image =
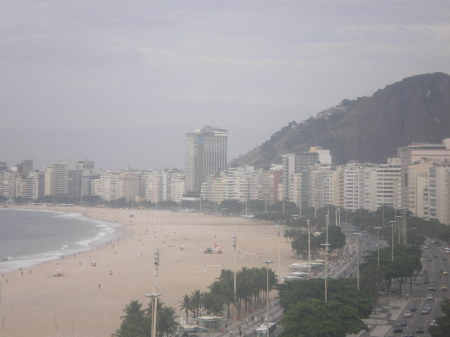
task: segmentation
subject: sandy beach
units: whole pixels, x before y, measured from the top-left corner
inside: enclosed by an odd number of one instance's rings
[[[67,207],[52,207],[56,210],[82,213],[88,217],[123,224],[123,237],[92,250],[58,259],[27,269],[1,274],[0,303],[0,337],[20,337],[29,336],[38,337],[61,336],[105,337],[111,335],[119,326],[124,307],[133,300],[138,300],[146,306],[148,302],[144,294],[153,292],[155,282],[153,256],[155,249],[160,248],[159,287],[162,301],[180,313],[179,304],[185,294],[189,294],[196,289],[205,290],[219,276],[221,269],[233,269],[233,258],[232,235],[237,234],[237,249],[236,266],[238,271],[243,267],[264,267],[262,260],[273,260],[272,270],[286,274],[289,264],[294,262],[289,242],[283,238],[279,240],[273,225],[260,223],[242,218],[212,216],[193,213],[169,212],[165,211]],[[203,254],[204,248],[214,248],[217,244],[221,249],[223,254]],[[57,270],[61,270],[65,276],[54,276]],[[281,265],[278,264],[278,249],[280,245]]]

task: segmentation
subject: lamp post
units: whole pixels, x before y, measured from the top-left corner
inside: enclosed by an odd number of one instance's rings
[[[357,290],[360,290],[360,254],[360,239],[361,233],[356,233],[357,243]]]
[[[391,230],[392,230],[391,234],[392,232],[391,243],[391,259],[392,263],[394,260],[394,232],[395,222],[396,224],[395,220],[391,220],[390,222],[392,227]]]
[[[146,297],[151,298],[153,303],[152,314],[152,324],[151,337],[156,337],[157,329],[157,313],[158,297],[162,294],[158,293],[158,270],[160,259],[160,252],[157,248],[154,252],[154,263],[156,271],[155,272],[155,293],[151,294],[145,294]]]
[[[377,230],[377,257],[378,267],[380,267],[380,229],[381,231],[382,227],[375,227],[373,228]]]
[[[150,298],[152,303],[152,311],[151,330],[151,337],[156,337],[157,329],[156,331],[156,326],[157,318],[156,320],[157,312],[157,303],[158,303],[157,299],[160,295],[161,297],[161,293],[154,293],[152,294],[145,294],[145,297]]]
[[[311,268],[311,224],[310,219],[307,219],[308,229],[308,278],[310,278]]]
[[[279,280],[281,278],[280,269],[281,261],[280,242],[281,234],[280,229],[280,225],[278,224],[275,226],[275,230],[277,234],[278,240],[278,276]]]
[[[328,299],[327,292],[327,287],[328,269],[328,246],[330,245],[329,243],[325,243],[320,245],[325,247],[325,280],[324,285],[325,299],[325,303],[327,303],[327,297]]]
[[[396,221],[396,227],[397,225],[397,218],[398,220],[398,229],[397,227],[398,233],[398,241],[399,245],[401,244],[401,240],[402,226],[401,220],[402,216],[400,215],[395,215]]]
[[[266,264],[266,289],[267,293],[266,298],[267,296],[267,301],[266,305],[267,311],[266,334],[267,337],[269,337],[269,276],[268,269],[269,264],[273,263],[273,262],[269,260],[265,260],[262,262]]]
[[[237,291],[236,278],[236,256],[237,240],[237,236],[235,232],[232,237],[233,242],[234,254],[234,266],[233,285],[233,298],[235,309],[236,312],[236,295]]]

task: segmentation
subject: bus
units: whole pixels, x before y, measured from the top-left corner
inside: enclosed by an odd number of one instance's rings
[[[267,335],[267,323],[262,323],[256,330],[256,337],[266,337]],[[268,323],[269,327],[269,336],[274,337],[275,335],[275,331],[277,327],[276,323],[270,322]]]

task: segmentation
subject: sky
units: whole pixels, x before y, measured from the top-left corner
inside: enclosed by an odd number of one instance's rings
[[[253,149],[291,121],[300,122],[342,101],[372,94],[379,89],[413,75],[436,72],[450,73],[450,2],[446,0],[285,0],[128,0],[0,0],[0,154],[0,160],[11,166],[24,159],[34,159],[35,170],[64,159],[93,160],[97,168],[110,169],[132,168],[139,169],[184,168],[184,141],[186,133],[210,125],[228,130],[228,160],[233,159]]]

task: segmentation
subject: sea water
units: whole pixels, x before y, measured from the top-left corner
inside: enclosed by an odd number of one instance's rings
[[[0,273],[24,268],[28,268],[43,262],[59,258],[66,255],[70,255],[102,245],[118,237],[118,224],[86,218],[80,213],[71,213],[54,211],[2,208],[0,212]]]

